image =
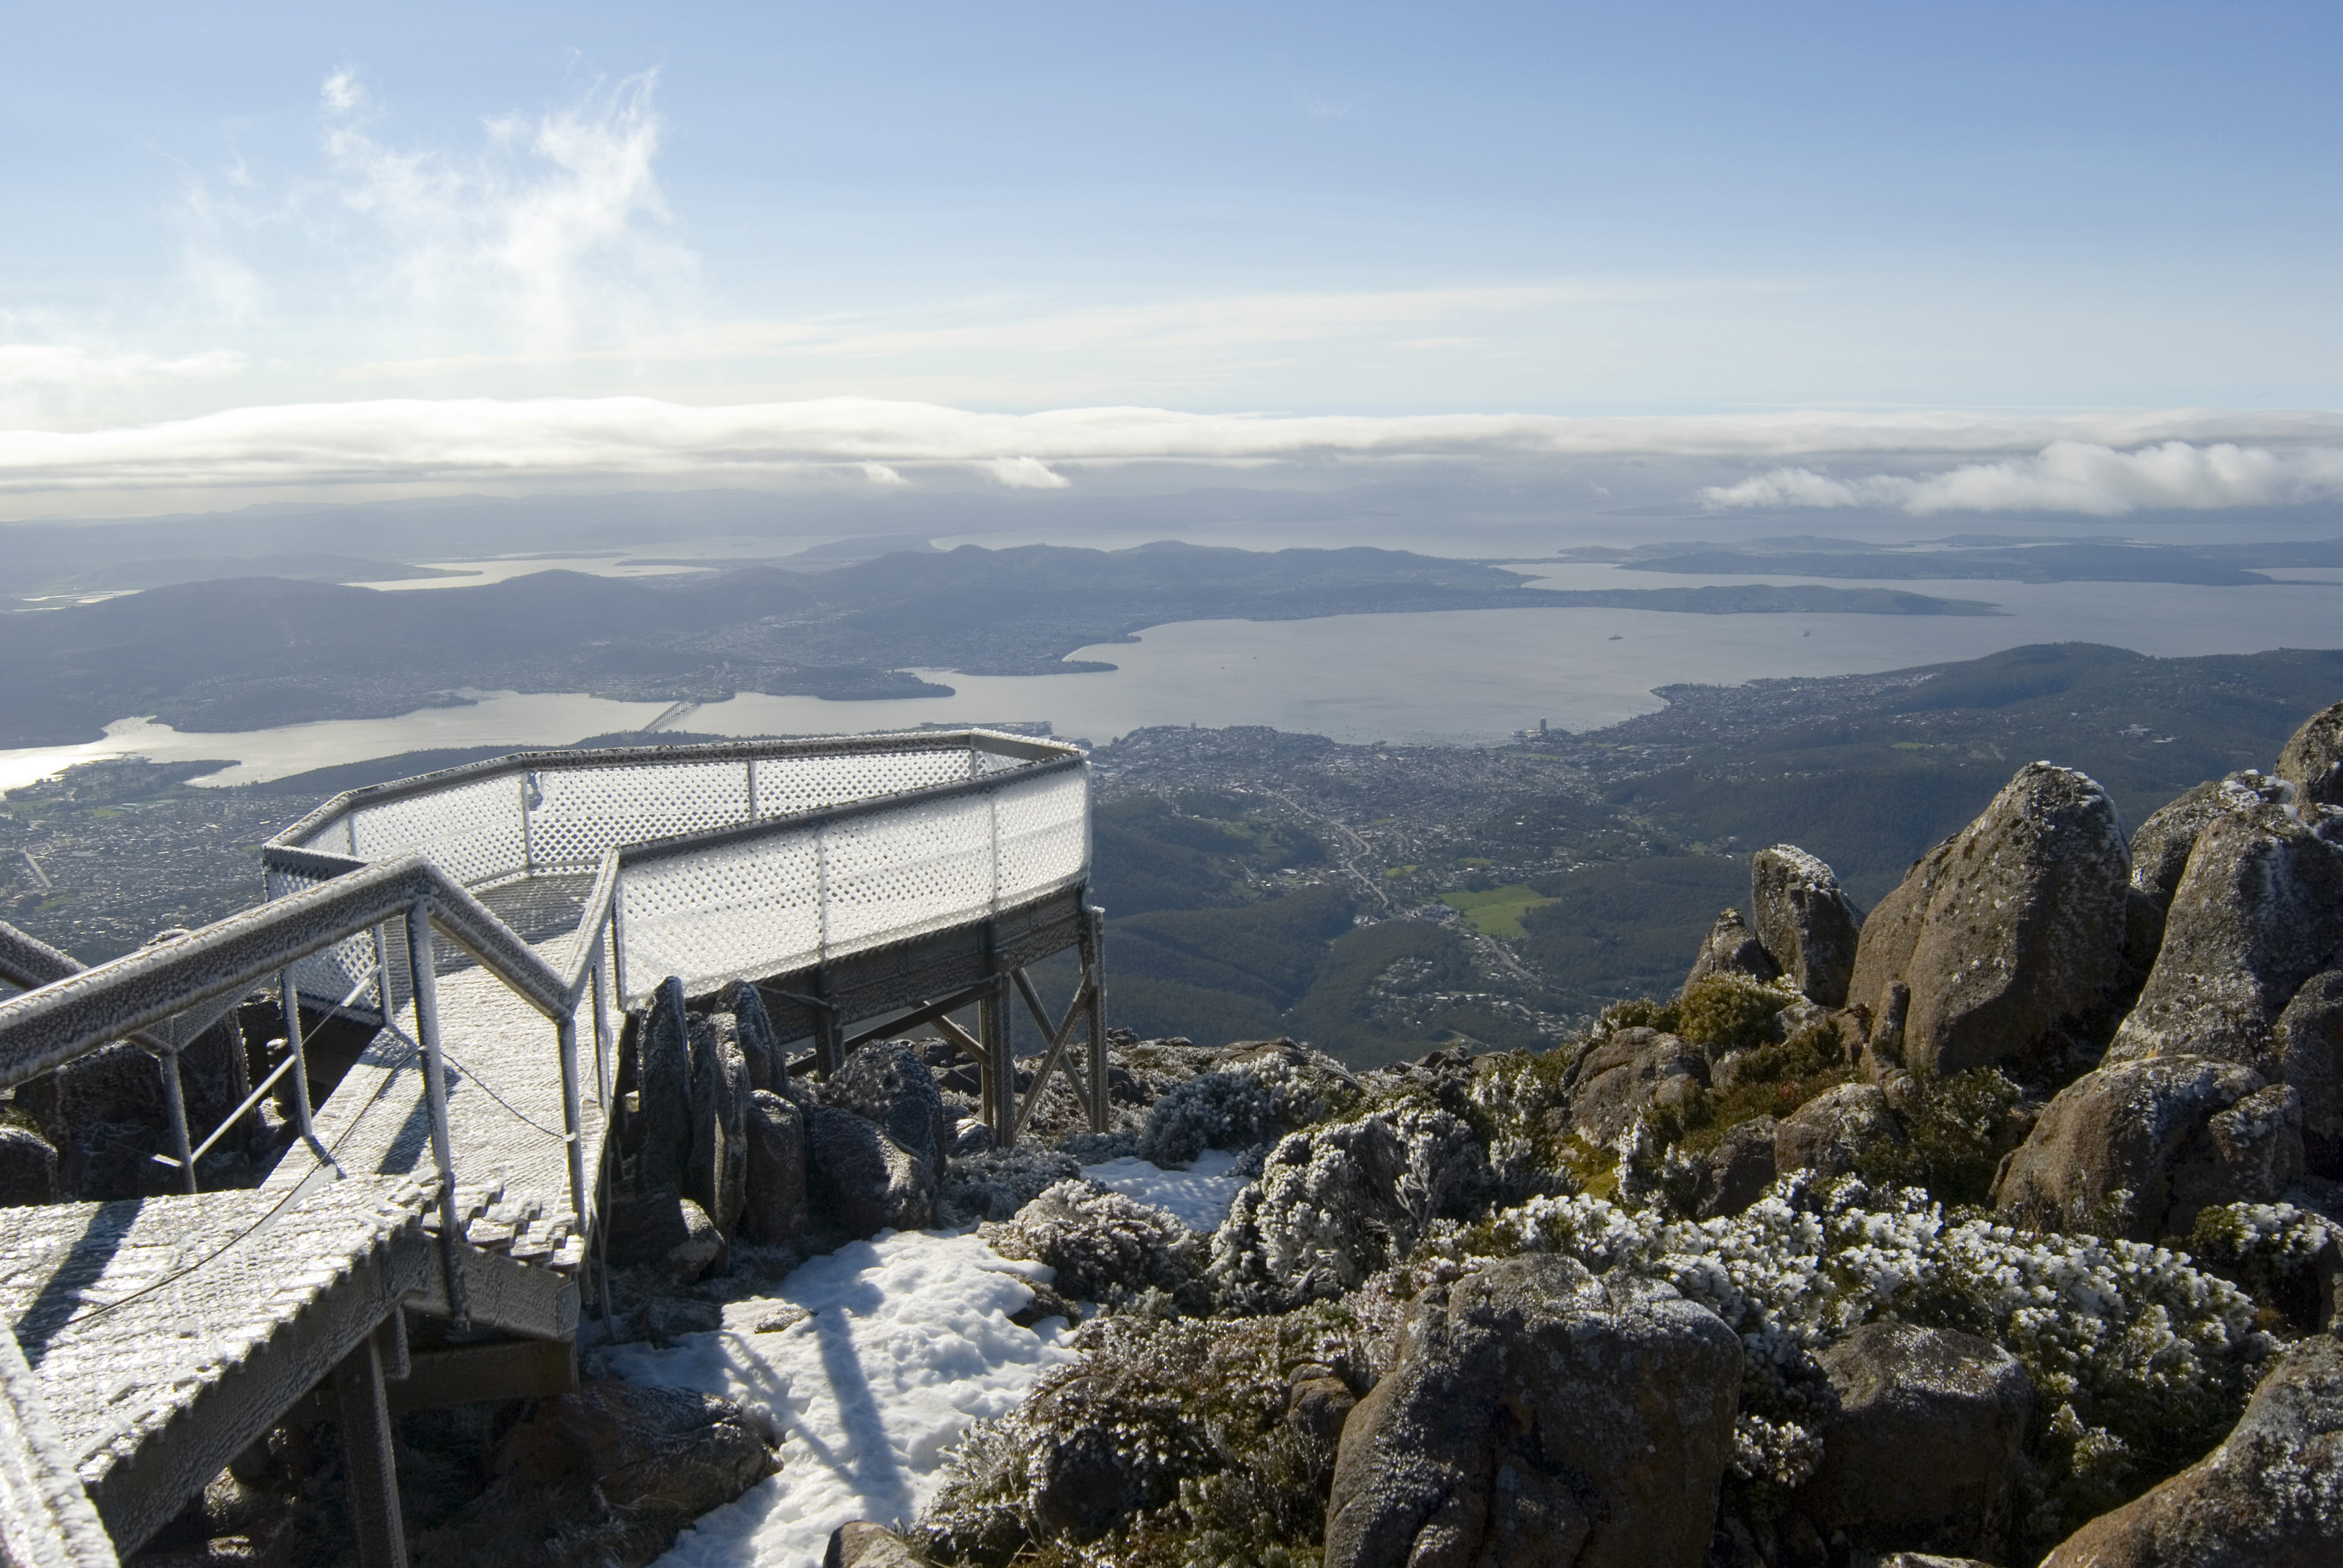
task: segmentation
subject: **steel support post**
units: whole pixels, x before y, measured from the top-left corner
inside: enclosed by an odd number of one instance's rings
[[[573,1015],[561,1018],[556,1024],[562,1086],[568,1168],[574,1223],[582,1226],[588,1212],[586,1202],[586,1180],[583,1162],[582,1112],[578,1070],[578,1030]]]
[[[332,1163],[316,1134],[306,1062],[304,1033],[300,1020],[298,990],[289,968],[279,972],[279,1000],[288,1051],[295,1064],[291,1073],[296,1124],[298,1134],[321,1163]]]
[[[981,1089],[986,1095],[985,1120],[992,1128],[997,1145],[1004,1150],[1013,1146],[1017,1130],[1016,1071],[1012,1036],[1012,1015],[1005,985],[997,987],[979,1002],[979,1037],[989,1059],[982,1074]]]
[[[179,1053],[175,1050],[157,1057],[157,1063],[184,1192],[192,1194],[197,1191],[190,1131],[187,1122]]]
[[[399,1503],[392,1432],[379,1338],[370,1332],[337,1367],[334,1378],[353,1522],[362,1568],[407,1568],[407,1562]]]
[[[1086,1085],[1091,1100],[1089,1110],[1091,1130],[1095,1134],[1108,1131],[1110,1113],[1109,1070],[1103,966],[1103,909],[1092,905],[1085,910],[1080,959],[1087,987],[1085,1030],[1087,1036]]]
[[[459,1329],[469,1327],[458,1249],[462,1244],[447,1113],[445,1072],[440,1040],[430,900],[419,899],[407,911],[407,937],[418,1040],[423,1051],[430,1133],[435,1166],[440,1183],[441,1240],[451,1317]]]
[[[591,990],[594,1017],[598,1100],[607,1121],[611,1092],[612,1020],[604,967],[608,957],[607,950],[598,950],[591,970]]]

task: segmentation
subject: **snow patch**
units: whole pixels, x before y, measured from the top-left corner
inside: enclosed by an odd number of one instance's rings
[[[1034,1299],[1028,1281],[1049,1278],[1047,1267],[1003,1259],[974,1235],[887,1231],[872,1241],[855,1242],[794,1270],[776,1293],[727,1303],[721,1331],[688,1336],[668,1351],[633,1343],[603,1351],[611,1372],[628,1380],[717,1394],[762,1414],[785,1436],[781,1471],[690,1526],[660,1563],[668,1568],[816,1568],[836,1527],[857,1518],[900,1523],[914,1519],[937,1490],[942,1458],[974,1421],[1005,1415],[1049,1370],[1075,1359],[1062,1318],[1024,1330],[1008,1320]],[[788,1322],[789,1327],[758,1333],[759,1322]]]
[[[1232,1174],[1242,1159],[1236,1152],[1211,1149],[1199,1153],[1186,1170],[1166,1171],[1134,1155],[1083,1168],[1082,1175],[1136,1201],[1162,1207],[1192,1230],[1208,1233],[1216,1231],[1225,1218],[1238,1192],[1247,1184],[1242,1177]]]

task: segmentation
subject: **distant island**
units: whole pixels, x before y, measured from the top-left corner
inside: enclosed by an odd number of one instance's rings
[[[114,719],[151,715],[184,732],[240,732],[313,720],[387,718],[450,702],[460,689],[575,692],[632,701],[719,701],[743,691],[848,700],[950,695],[910,671],[940,668],[1001,677],[1112,668],[1067,657],[1085,646],[1130,641],[1147,628],[1201,619],[1288,620],[1343,615],[1521,608],[1628,608],[1697,614],[1994,615],[1994,605],[1890,589],[1761,585],[1585,590],[1543,588],[1496,565],[1364,548],[1258,552],[1165,542],[1113,551],[1048,546],[903,549],[818,571],[752,567],[680,577],[620,579],[551,570],[482,586],[396,593],[269,574],[170,584],[102,602],[0,615],[0,657],[15,677],[0,695],[0,748],[92,740]]]

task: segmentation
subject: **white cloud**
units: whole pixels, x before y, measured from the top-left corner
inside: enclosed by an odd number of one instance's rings
[[[2343,448],[2323,446],[2284,451],[2220,440],[2199,446],[2176,437],[2130,450],[2083,440],[2056,439],[2031,456],[1963,465],[1928,476],[1868,474],[1842,478],[1805,467],[1779,467],[1735,484],[1704,489],[1701,499],[1713,509],[1879,508],[1915,513],[2042,511],[2110,516],[2139,509],[2200,509],[2294,504],[2343,498]]]
[[[375,106],[355,73],[328,76],[321,88],[324,146],[331,169],[324,210],[313,200],[303,207],[317,239],[351,254],[352,263],[428,324],[523,350],[558,351],[665,324],[697,261],[663,232],[671,220],[653,169],[665,127],[654,106],[655,71],[591,90],[566,108],[534,117],[513,114],[488,120],[478,152],[398,148],[377,137]]]
[[[1023,415],[979,413],[930,404],[849,398],[702,407],[636,397],[586,399],[405,399],[247,407],[166,423],[82,431],[0,430],[0,488],[15,492],[363,484],[546,483],[633,479],[745,482],[815,467],[878,466],[900,476],[928,465],[980,467],[1002,483],[1056,487],[1070,465],[1162,461],[1228,463],[1443,458],[1482,460],[1653,457],[1796,464],[1707,495],[1714,505],[1882,505],[1917,510],[2025,507],[2080,510],[2243,504],[2343,493],[2343,414],[2178,411],[2023,417],[1935,413],[1572,417],[1532,415],[1306,416],[1207,415],[1132,407],[1075,407]],[[1811,465],[1813,459],[1901,464],[1906,473],[1836,477]],[[1932,477],[1910,477],[1909,468],[1934,459],[1956,465]]]
[[[994,458],[983,465],[986,471],[1001,484],[1014,488],[1051,489],[1068,487],[1071,481],[1041,462],[1029,457]]]

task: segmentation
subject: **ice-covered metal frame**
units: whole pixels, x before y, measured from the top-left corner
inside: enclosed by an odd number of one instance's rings
[[[1089,864],[1088,774],[1076,747],[990,731],[969,729],[850,738],[523,754],[339,795],[263,847],[270,898],[314,886],[345,866],[416,851],[491,903],[519,883],[567,884],[582,896],[568,951],[578,955],[608,928],[620,1006],[638,1006],[669,974],[700,995],[730,981],[796,971],[1030,907],[1086,881]],[[407,967],[361,937],[306,959],[291,976],[306,997],[335,996],[378,966],[396,977]],[[408,1000],[395,985],[387,1003],[395,1011]]]

